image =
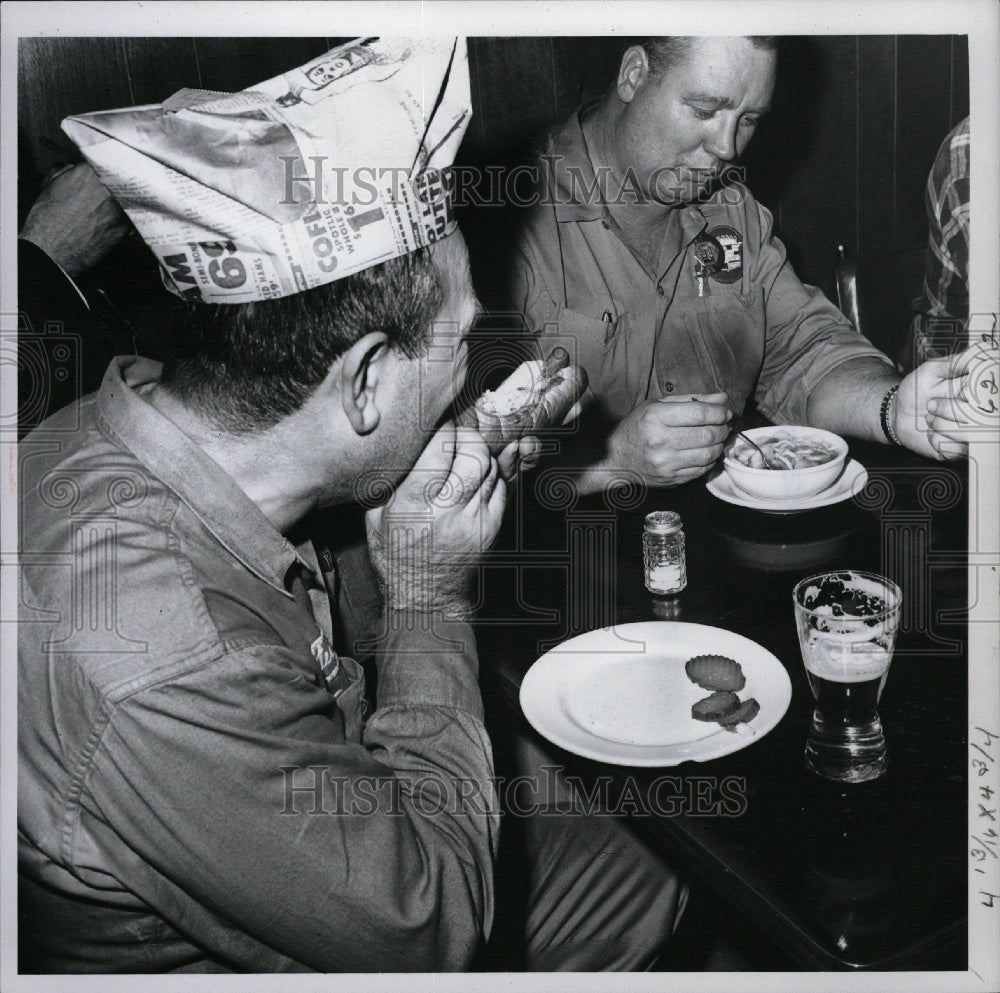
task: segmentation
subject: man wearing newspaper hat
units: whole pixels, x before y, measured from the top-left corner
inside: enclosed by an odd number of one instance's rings
[[[469,118],[465,44],[420,40],[384,47],[369,38],[373,58],[352,58],[308,100],[289,101],[286,76],[234,95],[183,90],[164,104],[74,117],[64,125],[157,256],[166,287],[184,301],[172,358],[163,366],[136,358],[114,360],[99,391],[46,420],[24,442],[21,463],[21,597],[19,667],[20,970],[25,972],[424,971],[467,969],[491,933],[499,817],[490,743],[483,726],[468,594],[471,570],[499,527],[515,446],[494,459],[480,436],[442,418],[464,380],[465,335],[476,313],[466,251],[441,182]],[[679,884],[608,818],[531,818],[523,874],[533,881],[521,928],[529,968],[642,968],[670,932],[682,896]],[[342,650],[356,592],[327,549],[307,539],[314,514],[355,502],[365,504],[370,560],[382,588],[382,614],[369,646],[377,676],[374,710],[367,717],[363,670]]]

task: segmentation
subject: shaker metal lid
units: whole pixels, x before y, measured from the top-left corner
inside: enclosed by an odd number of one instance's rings
[[[682,524],[679,513],[668,511],[654,511],[645,516],[645,529],[651,533],[668,534],[681,530]]]

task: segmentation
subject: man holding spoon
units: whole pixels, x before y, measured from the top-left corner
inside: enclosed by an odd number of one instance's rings
[[[735,167],[772,100],[777,62],[777,40],[769,37],[638,38],[625,49],[616,80],[599,101],[585,105],[550,137],[541,160],[544,196],[527,218],[511,299],[532,332],[556,331],[578,349],[574,360],[587,370],[593,395],[582,447],[569,456],[578,460],[577,483],[585,493],[600,490],[625,473],[653,486],[675,486],[703,475],[720,457],[734,420],[750,398],[772,422],[816,426],[842,435],[899,444],[933,459],[958,458],[967,452],[966,409],[960,398],[970,354],[930,361],[901,381],[890,360],[869,343],[817,289],[802,284],[789,265],[769,213],[739,180]]]

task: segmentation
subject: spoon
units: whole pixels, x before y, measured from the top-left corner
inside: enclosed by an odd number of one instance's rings
[[[766,455],[762,449],[757,444],[741,431],[737,431],[737,435],[742,438],[761,454],[764,465],[768,470],[773,468],[770,464]]]
[[[771,463],[767,461],[767,457],[764,453],[764,449],[754,441],[749,438],[741,431],[735,432],[749,445],[755,448],[760,452],[760,456],[764,461],[764,467],[767,469],[773,469],[774,467]],[[679,397],[662,397],[659,403],[669,403],[673,400],[682,399]],[[698,397],[690,397],[694,404],[698,402]]]

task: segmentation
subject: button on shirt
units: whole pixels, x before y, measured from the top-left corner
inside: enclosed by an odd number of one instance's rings
[[[554,334],[587,371],[594,396],[607,413],[618,420],[641,403],[671,393],[724,391],[737,414],[752,395],[763,413],[775,422],[805,423],[809,396],[823,377],[845,361],[872,357],[891,365],[816,288],[802,284],[787,263],[785,249],[774,235],[771,214],[741,185],[725,186],[706,202],[669,211],[655,267],[629,249],[607,207],[591,192],[596,180],[577,113],[549,138],[541,158],[542,198],[528,213],[511,292],[512,306],[524,313],[528,331]],[[718,252],[724,246],[729,270],[699,277],[698,242],[708,236]]]
[[[21,446],[21,595],[19,667],[19,847],[22,930],[42,972],[442,970],[464,968],[490,924],[496,821],[490,746],[483,728],[473,635],[465,623],[390,625],[377,642],[378,707],[362,729],[361,667],[333,651],[334,631],[322,570],[333,561],[287,541],[223,470],[142,398],[142,388],[156,380],[160,366],[140,359],[115,359],[98,393],[44,423]],[[479,804],[450,802],[473,784]]]

